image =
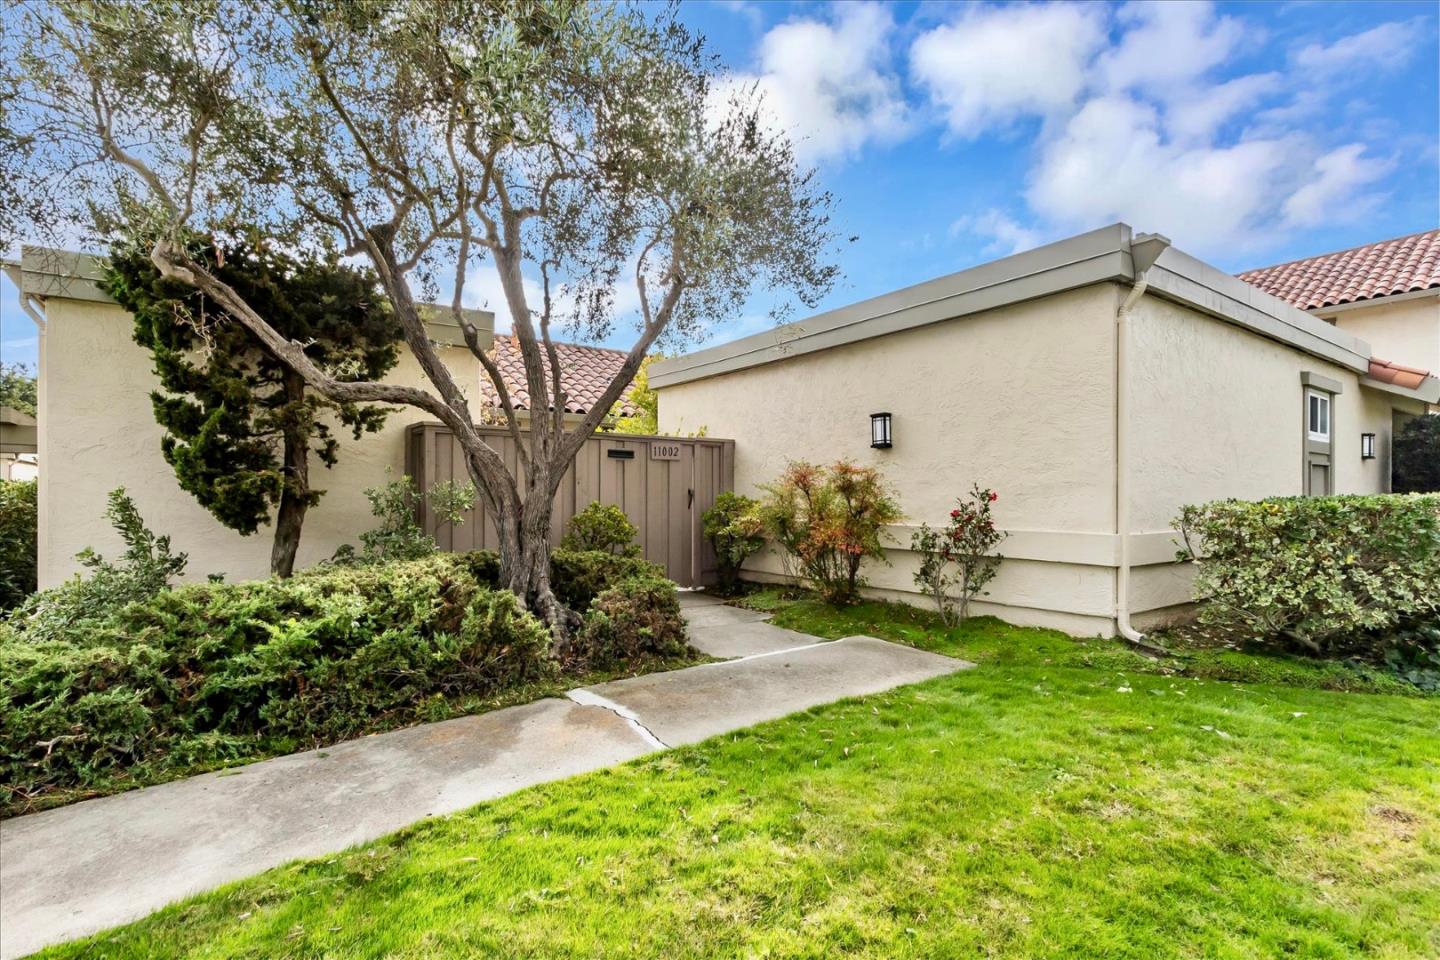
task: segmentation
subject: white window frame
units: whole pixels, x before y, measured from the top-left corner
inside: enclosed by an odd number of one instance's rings
[[[1310,440],[1321,443],[1330,443],[1333,432],[1333,405],[1331,395],[1325,392],[1309,388],[1306,392],[1306,419],[1307,435]],[[1323,431],[1315,430],[1312,416],[1313,404],[1317,399],[1320,404],[1319,408],[1324,427]]]

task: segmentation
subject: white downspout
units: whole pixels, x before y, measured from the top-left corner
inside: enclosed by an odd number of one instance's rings
[[[25,290],[23,279],[23,270],[19,262],[7,260],[0,263],[0,267],[15,286],[21,308],[37,327],[39,334],[43,336],[46,328],[46,318],[41,311],[45,303],[38,296]]]
[[[50,499],[48,481],[53,472],[45,470],[43,465],[49,460],[47,436],[48,406],[48,379],[44,374],[46,364],[48,319],[45,313],[45,300],[25,289],[24,272],[21,263],[7,260],[0,265],[17,290],[19,303],[23,311],[36,325],[38,334],[37,405],[37,459],[41,466],[37,482],[37,529],[36,572],[40,588],[54,586],[48,579],[47,558],[49,554],[49,533],[46,518]]]
[[[1116,433],[1115,508],[1118,557],[1115,614],[1117,632],[1128,642],[1149,648],[1144,636],[1130,624],[1130,473],[1129,469],[1130,427],[1130,374],[1128,362],[1128,338],[1132,310],[1148,288],[1148,270],[1170,244],[1169,238],[1154,234],[1144,234],[1132,240],[1131,253],[1136,280],[1116,313]]]
[[[36,325],[41,336],[46,332],[46,318],[36,307],[43,309],[44,302],[33,294],[23,293],[20,298],[20,304],[22,309]]]

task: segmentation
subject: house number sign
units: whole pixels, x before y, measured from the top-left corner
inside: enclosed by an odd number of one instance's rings
[[[660,460],[679,461],[681,452],[681,444],[672,442],[651,442],[650,447],[650,460]]]

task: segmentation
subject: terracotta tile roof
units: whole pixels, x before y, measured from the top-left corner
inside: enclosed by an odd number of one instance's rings
[[[1440,287],[1440,230],[1432,230],[1341,251],[1240,273],[1239,278],[1301,309],[1308,310]]]
[[[577,344],[556,342],[555,346],[561,367],[561,380],[566,392],[565,412],[581,414],[588,412],[599,399],[622,365],[626,355],[623,351]],[[513,403],[517,409],[529,409],[531,403],[518,339],[511,335],[495,336],[493,355],[502,374]],[[481,370],[482,393],[488,402],[499,404],[488,376]],[[636,412],[628,402],[631,387],[627,386],[622,402],[622,412],[628,416]],[[549,376],[549,362],[545,359],[546,375]]]
[[[1428,375],[1426,371],[1371,357],[1369,364],[1369,375],[1373,378],[1397,386],[1409,389],[1419,389]]]

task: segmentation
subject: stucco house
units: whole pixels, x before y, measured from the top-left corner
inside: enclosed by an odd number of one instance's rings
[[[20,261],[3,265],[20,292],[22,305],[39,329],[38,430],[31,429],[39,459],[38,581],[42,589],[61,582],[79,569],[74,554],[89,545],[108,556],[121,548],[103,517],[108,490],[124,485],[150,525],[188,553],[192,578],[220,571],[233,580],[268,575],[271,527],[246,538],[224,527],[180,488],[160,449],[161,428],[156,424],[149,396],[158,386],[148,355],[132,341],[133,318],[96,285],[104,266],[89,255],[25,246]],[[328,557],[374,523],[363,491],[405,473],[407,428],[432,418],[405,406],[392,411],[381,430],[358,441],[343,436],[339,461],[334,468],[312,467],[312,482],[327,493],[307,516],[296,566],[306,567]],[[588,410],[623,363],[623,352],[573,344],[558,344],[558,352],[568,396],[566,413],[577,417]],[[447,365],[472,396],[493,401],[490,381],[446,312],[437,311],[427,328]],[[487,339],[523,419],[529,406],[518,348],[507,334],[495,335],[493,313],[476,310],[469,317]],[[401,349],[399,363],[385,376],[388,382],[424,386],[424,377],[411,353]],[[625,401],[621,412],[634,413]]]
[[[1440,229],[1244,272],[1239,278],[1369,343],[1377,355],[1391,362],[1372,371],[1374,376],[1412,385],[1425,371],[1440,371]]]
[[[1376,355],[1357,326],[1362,310],[1321,303],[1318,316],[1176,249],[1163,237],[1116,224],[651,366],[650,386],[658,392],[660,431],[695,422],[735,441],[735,489],[753,494],[795,458],[827,463],[843,456],[879,466],[896,490],[908,522],[892,529],[891,565],[869,568],[873,593],[917,602],[909,533],[923,521],[937,526],[973,481],[997,489],[996,521],[1011,534],[1001,550],[1007,559],[979,609],[1017,623],[1052,626],[1077,634],[1128,634],[1178,613],[1191,600],[1189,567],[1175,563],[1173,520],[1182,505],[1216,498],[1387,491],[1390,442],[1398,421],[1440,401],[1440,381],[1423,371],[1440,365],[1423,347],[1440,327],[1430,292],[1440,288],[1435,258],[1422,255],[1398,291],[1384,253],[1413,250],[1404,240],[1325,272],[1345,288],[1350,262],[1365,265],[1367,299],[1400,298],[1372,309],[1419,316],[1415,351],[1394,316],[1369,324],[1399,356]],[[747,566],[755,579],[779,578],[778,559],[764,551]],[[871,443],[874,417],[888,424],[889,445]]]

